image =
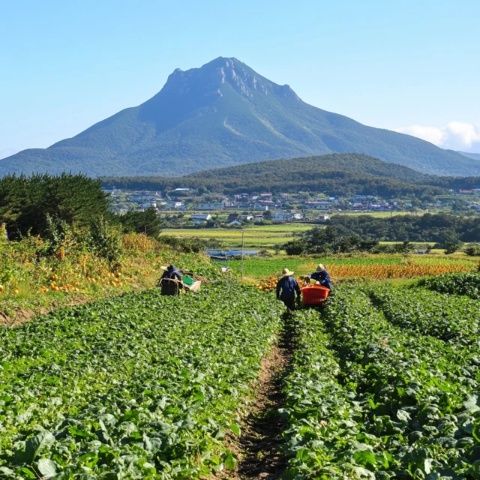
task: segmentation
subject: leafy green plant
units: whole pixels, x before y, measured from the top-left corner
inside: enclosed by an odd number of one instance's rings
[[[382,444],[382,439],[364,431],[363,422],[363,407],[355,398],[355,392],[347,385],[342,384],[339,380],[341,369],[338,359],[330,346],[330,338],[317,311],[297,312],[292,323],[296,348],[292,360],[292,367],[284,388],[286,399],[284,411],[289,425],[284,433],[287,454],[289,459],[286,478],[327,479],[360,478],[366,466],[379,463],[388,465],[392,460]]]
[[[0,478],[23,479],[54,476],[59,479],[82,478],[183,479],[203,477],[225,465],[232,467],[235,461],[222,440],[227,432],[239,432],[236,412],[259,369],[260,361],[279,329],[280,306],[270,298],[254,290],[231,283],[210,284],[201,294],[166,297],[153,290],[140,294],[130,294],[96,303],[58,311],[18,328],[0,330]]]
[[[91,250],[98,256],[107,260],[113,271],[118,267],[121,254],[121,240],[119,234],[107,222],[104,217],[101,217],[91,222],[91,223],[87,242]]]
[[[464,274],[445,275],[434,278],[422,279],[419,283],[419,285],[424,286],[429,289],[448,294],[466,295],[476,299],[480,299],[480,273],[466,273]]]
[[[477,343],[480,329],[480,309],[477,301],[465,297],[449,296],[416,287],[408,289],[393,288],[386,286],[382,288],[371,289],[371,297],[383,312],[388,320],[404,329],[410,329],[422,334],[436,337],[449,342],[470,343]]]
[[[300,326],[298,337],[298,350],[294,355],[292,372],[286,385],[288,429],[286,435],[291,478],[320,479],[366,478],[415,480],[437,478],[454,478],[473,479],[478,477],[478,452],[480,441],[477,431],[480,419],[478,343],[452,343],[390,323],[370,300],[371,287],[359,287],[354,284],[342,284],[336,288],[334,297],[322,314],[298,313],[296,318]],[[442,312],[431,312],[433,321],[438,323]]]

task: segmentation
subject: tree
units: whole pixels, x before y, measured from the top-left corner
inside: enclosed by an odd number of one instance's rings
[[[88,178],[82,175],[63,174],[59,176],[41,175],[27,176],[8,176],[0,179],[0,223],[5,223],[10,239],[17,239],[30,233],[35,235],[46,236],[49,227],[47,218],[49,216],[70,225],[76,225],[87,226],[93,218],[100,216],[107,216],[109,203],[106,194],[102,191],[100,181]]]
[[[157,237],[161,231],[161,221],[155,209],[152,207],[142,211],[130,211],[121,216],[117,217],[121,224],[124,231],[129,232],[144,233],[150,236]]]
[[[474,244],[467,246],[464,251],[465,251],[466,255],[471,256],[480,256],[480,244]]]

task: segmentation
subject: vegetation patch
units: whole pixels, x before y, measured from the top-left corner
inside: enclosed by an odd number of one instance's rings
[[[296,313],[298,325],[298,347],[293,359],[293,370],[285,386],[288,403],[286,409],[290,426],[286,433],[287,449],[289,453],[291,478],[319,479],[374,478],[388,479],[477,478],[479,471],[478,455],[480,422],[478,352],[478,343],[446,341],[418,328],[413,336],[410,326],[404,328],[389,322],[370,300],[365,290],[350,283],[337,288],[334,296],[327,308],[320,314],[309,311]],[[416,310],[430,316],[433,322],[443,326],[442,312],[431,310],[417,297]],[[463,320],[470,331],[478,326],[478,312],[472,311]],[[370,294],[375,287],[367,287]],[[456,321],[451,317],[452,326]]]
[[[226,432],[239,433],[236,412],[258,372],[261,360],[279,331],[279,307],[269,298],[249,288],[223,283],[208,286],[203,294],[177,297],[163,297],[155,290],[129,295],[71,309],[61,310],[14,329],[0,329],[1,384],[0,390],[0,470],[2,478],[23,479],[54,476],[59,479],[120,476],[124,478],[197,478],[224,467],[233,467],[235,460],[222,441]]]
[[[448,294],[465,295],[469,296],[474,299],[480,299],[480,273],[469,273],[461,275],[447,275],[435,278],[423,279],[419,282],[419,285],[424,286],[429,289]]]

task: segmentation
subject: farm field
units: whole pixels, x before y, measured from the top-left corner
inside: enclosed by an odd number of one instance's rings
[[[284,479],[398,479],[414,480],[434,478],[479,479],[480,407],[478,396],[480,381],[479,343],[480,311],[478,304],[479,274],[447,275],[397,286],[382,282],[346,282],[338,286],[325,308],[319,310],[299,310],[288,316],[272,294],[238,284],[233,278],[213,281],[198,295],[163,297],[155,290],[132,293],[86,305],[62,309],[15,328],[0,328],[0,479],[73,478],[191,479],[202,478],[260,478],[255,474],[243,475],[245,458],[261,464],[257,472],[267,470]],[[266,412],[260,401],[258,415],[280,425],[274,471],[260,448],[253,456],[243,436],[270,441],[271,431],[247,422],[247,414],[258,393],[256,382],[263,382],[265,368],[279,368],[281,375],[276,381],[281,392]],[[274,356],[264,363],[269,351],[277,349],[280,336],[290,354],[276,367]]]
[[[477,300],[446,293],[431,293],[416,286],[399,288],[374,285],[345,284],[338,288],[330,305],[319,314],[309,311],[297,313],[292,327],[297,340],[290,373],[285,382],[287,425],[285,436],[289,456],[287,478],[343,479],[347,478],[418,479],[441,478],[478,479],[480,474],[480,405],[478,394],[480,388],[479,339],[480,311]],[[474,280],[461,277],[461,282]],[[480,284],[478,274],[475,283]]]
[[[312,228],[311,224],[296,223],[294,224],[284,224],[261,226],[251,226],[244,229],[231,228],[203,228],[181,229],[166,229],[162,231],[161,235],[178,237],[179,238],[195,238],[218,240],[227,247],[242,247],[242,234],[245,247],[262,249],[265,248],[272,248],[276,245],[281,245],[292,239],[294,234],[303,232]]]
[[[16,328],[0,328],[0,478],[24,479],[47,478],[198,478],[224,465],[233,467],[235,460],[222,441],[226,433],[238,433],[237,410],[258,372],[261,358],[268,350],[280,326],[280,305],[254,289],[228,283],[210,284],[202,294],[177,297],[163,297],[155,290],[120,297],[70,309],[61,310]]]
[[[360,255],[344,256],[339,255],[323,257],[274,255],[269,257],[246,258],[242,261],[233,259],[220,264],[227,265],[235,272],[243,274],[246,281],[253,282],[273,276],[278,276],[285,266],[299,275],[305,275],[313,272],[319,262],[326,265],[334,280],[363,278],[372,279],[410,278],[422,276],[461,272],[469,272],[477,270],[480,263],[480,258],[457,255],[449,256],[435,254],[431,255],[412,255],[390,254]]]
[[[177,238],[186,238],[191,239],[198,238],[204,240],[213,240],[219,242],[223,248],[238,248],[242,247],[242,231],[243,233],[243,244],[246,249],[251,248],[261,250],[277,251],[281,246],[295,238],[295,236],[311,229],[313,224],[285,224],[281,225],[259,226],[248,227],[244,229],[212,228],[203,228],[165,229],[161,232],[160,236],[169,236]],[[444,250],[438,249],[432,249],[431,254],[436,255],[440,255],[444,254]],[[413,242],[417,245],[433,246],[435,242]],[[398,244],[399,242],[380,241],[379,245],[389,245]]]
[[[182,238],[199,238],[207,240],[216,240],[222,243],[226,247],[242,247],[242,234],[245,247],[253,248],[270,249],[277,247],[293,239],[295,235],[309,230],[319,224],[305,223],[286,223],[284,224],[260,225],[248,226],[242,229],[238,228],[168,228],[163,230],[161,235]],[[368,215],[377,218],[388,218],[392,216],[403,215],[409,214],[409,212],[369,212]],[[356,216],[365,215],[365,212],[343,212],[342,215]],[[387,244],[396,242],[380,242]],[[414,242],[427,244],[429,242]]]

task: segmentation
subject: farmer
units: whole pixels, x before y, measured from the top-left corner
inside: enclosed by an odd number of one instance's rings
[[[181,271],[177,269],[174,265],[170,265],[167,267],[161,267],[164,272],[159,282],[159,287],[160,285],[162,295],[178,295],[183,287],[182,275]]]
[[[318,265],[315,272],[310,275],[310,278],[316,281],[321,285],[331,290],[332,288],[332,283],[328,272],[323,264],[318,264]]]
[[[288,268],[284,268],[282,272],[282,276],[277,283],[276,290],[276,295],[277,299],[282,300],[285,305],[289,311],[295,310],[295,302],[297,298],[300,298],[301,293],[300,288],[296,280],[293,276],[294,272],[288,270]]]

